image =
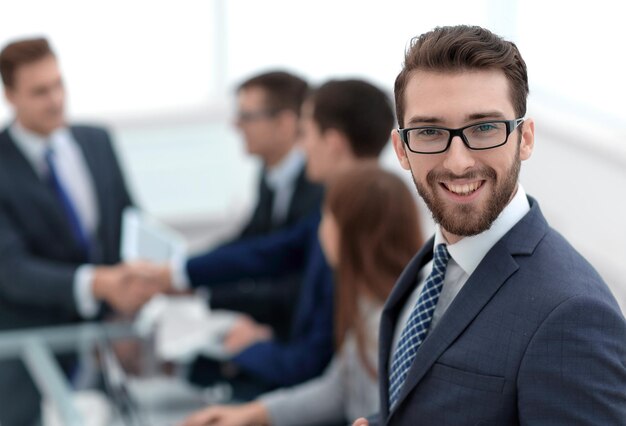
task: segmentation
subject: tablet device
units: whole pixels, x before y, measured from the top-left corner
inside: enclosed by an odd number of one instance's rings
[[[129,207],[124,210],[122,218],[122,227],[121,246],[120,250],[121,256],[124,261],[134,261],[141,260],[157,262],[167,262],[177,259],[184,259],[186,255],[186,244],[183,237],[179,233],[148,214],[134,207]]]

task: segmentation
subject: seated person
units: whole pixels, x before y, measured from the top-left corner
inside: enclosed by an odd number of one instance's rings
[[[233,385],[236,399],[248,399],[273,388],[298,384],[322,373],[333,353],[332,307],[333,303],[332,274],[322,254],[317,234],[320,217],[319,210],[294,226],[266,237],[251,238],[220,247],[212,252],[188,260],[182,269],[192,288],[237,281],[243,277],[275,277],[299,271],[303,276],[290,336],[285,340],[276,339],[271,329],[250,319],[237,321],[225,339],[226,348],[233,354],[230,362],[217,368],[211,363],[198,363],[194,366],[196,377],[206,374],[200,384],[209,384],[221,378],[228,378]],[[307,155],[307,176],[313,181],[324,184],[342,171],[364,161],[376,159],[387,142],[393,125],[393,113],[388,97],[379,89],[361,80],[337,80],[326,83],[310,95],[303,108],[301,128],[303,146]],[[162,279],[169,282],[176,276],[169,268],[164,268]],[[248,383],[254,384],[253,390],[243,390]],[[174,287],[180,289],[185,287],[175,280]]]
[[[322,199],[322,186],[307,179],[305,168],[306,157],[303,151],[297,147],[300,112],[308,90],[308,85],[303,79],[286,72],[274,71],[257,75],[248,79],[239,85],[237,92],[238,112],[235,124],[243,136],[248,153],[258,156],[263,163],[259,178],[259,190],[257,203],[252,216],[239,235],[237,239],[263,234],[293,224],[313,211],[318,209]]]
[[[265,234],[295,223],[318,209],[322,198],[322,186],[308,181],[305,171],[305,153],[296,146],[300,111],[308,88],[307,83],[299,77],[283,71],[271,71],[251,77],[237,87],[238,114],[235,123],[243,138],[248,153],[261,158],[262,166],[259,178],[257,201],[251,217],[235,240]],[[245,279],[227,286],[216,287],[212,290],[210,302],[213,308],[222,308],[244,312],[252,316],[255,320],[266,323],[280,336],[287,337],[301,278],[297,275],[276,280],[261,280]]]
[[[344,423],[359,416],[364,412],[376,412],[379,404],[377,373],[378,325],[383,305],[401,271],[422,243],[416,205],[410,192],[400,178],[381,169],[374,164],[356,166],[341,174],[329,184],[319,233],[324,255],[335,271],[336,281],[335,329],[336,353],[331,363],[322,376],[291,388],[280,389],[261,396],[257,401],[237,406],[212,406],[193,414],[184,422],[184,426],[226,425],[239,426],[254,424],[281,426],[323,425]]]

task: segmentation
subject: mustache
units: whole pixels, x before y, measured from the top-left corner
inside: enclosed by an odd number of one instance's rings
[[[447,171],[439,170],[431,170],[426,177],[429,184],[433,185],[440,181],[455,180],[459,180],[463,179],[467,180],[490,179],[495,180],[497,176],[496,171],[490,167],[483,167],[478,169],[470,170],[461,175],[458,175]]]

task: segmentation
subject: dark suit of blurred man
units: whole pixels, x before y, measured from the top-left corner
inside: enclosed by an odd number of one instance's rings
[[[98,318],[105,304],[118,311],[133,312],[146,300],[153,290],[134,276],[132,267],[118,263],[121,220],[121,211],[132,203],[108,134],[105,130],[93,127],[66,125],[64,113],[65,91],[56,58],[45,39],[17,41],[6,46],[0,54],[0,68],[7,100],[14,110],[14,120],[0,134],[0,330],[57,325],[85,319]],[[28,373],[20,361],[1,361],[0,366],[0,423],[4,425],[29,425],[38,417],[39,395]]]
[[[244,142],[247,152],[261,160],[262,166],[259,178],[257,203],[250,219],[236,238],[229,243],[255,236],[266,235],[294,224],[319,210],[322,196],[322,186],[308,180],[305,171],[306,156],[298,145],[300,109],[309,88],[305,80],[289,72],[276,70],[254,75],[237,86],[237,115],[235,124]],[[285,338],[289,336],[295,302],[298,298],[300,277],[297,274],[279,279],[244,279],[226,286],[219,286],[211,290],[211,308],[235,310],[246,313],[258,321],[270,325],[278,335]],[[179,265],[179,269],[184,276],[184,265]]]

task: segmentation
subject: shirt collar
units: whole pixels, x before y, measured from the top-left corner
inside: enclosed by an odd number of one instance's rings
[[[304,166],[305,160],[305,154],[299,149],[293,148],[277,165],[267,170],[266,175],[266,180],[267,184],[271,189],[275,190],[294,181]]]
[[[472,275],[474,271],[488,252],[517,222],[523,218],[530,209],[529,203],[522,185],[518,184],[517,191],[513,198],[496,219],[489,229],[477,235],[465,237],[456,243],[447,246],[450,255],[455,261],[468,275]],[[435,231],[435,247],[446,241],[438,224]]]
[[[41,176],[47,173],[47,167],[45,161],[45,154],[47,149],[51,147],[55,149],[70,140],[71,136],[68,127],[62,127],[54,131],[49,136],[44,136],[27,129],[16,120],[9,127],[9,132],[12,138],[20,150]]]

